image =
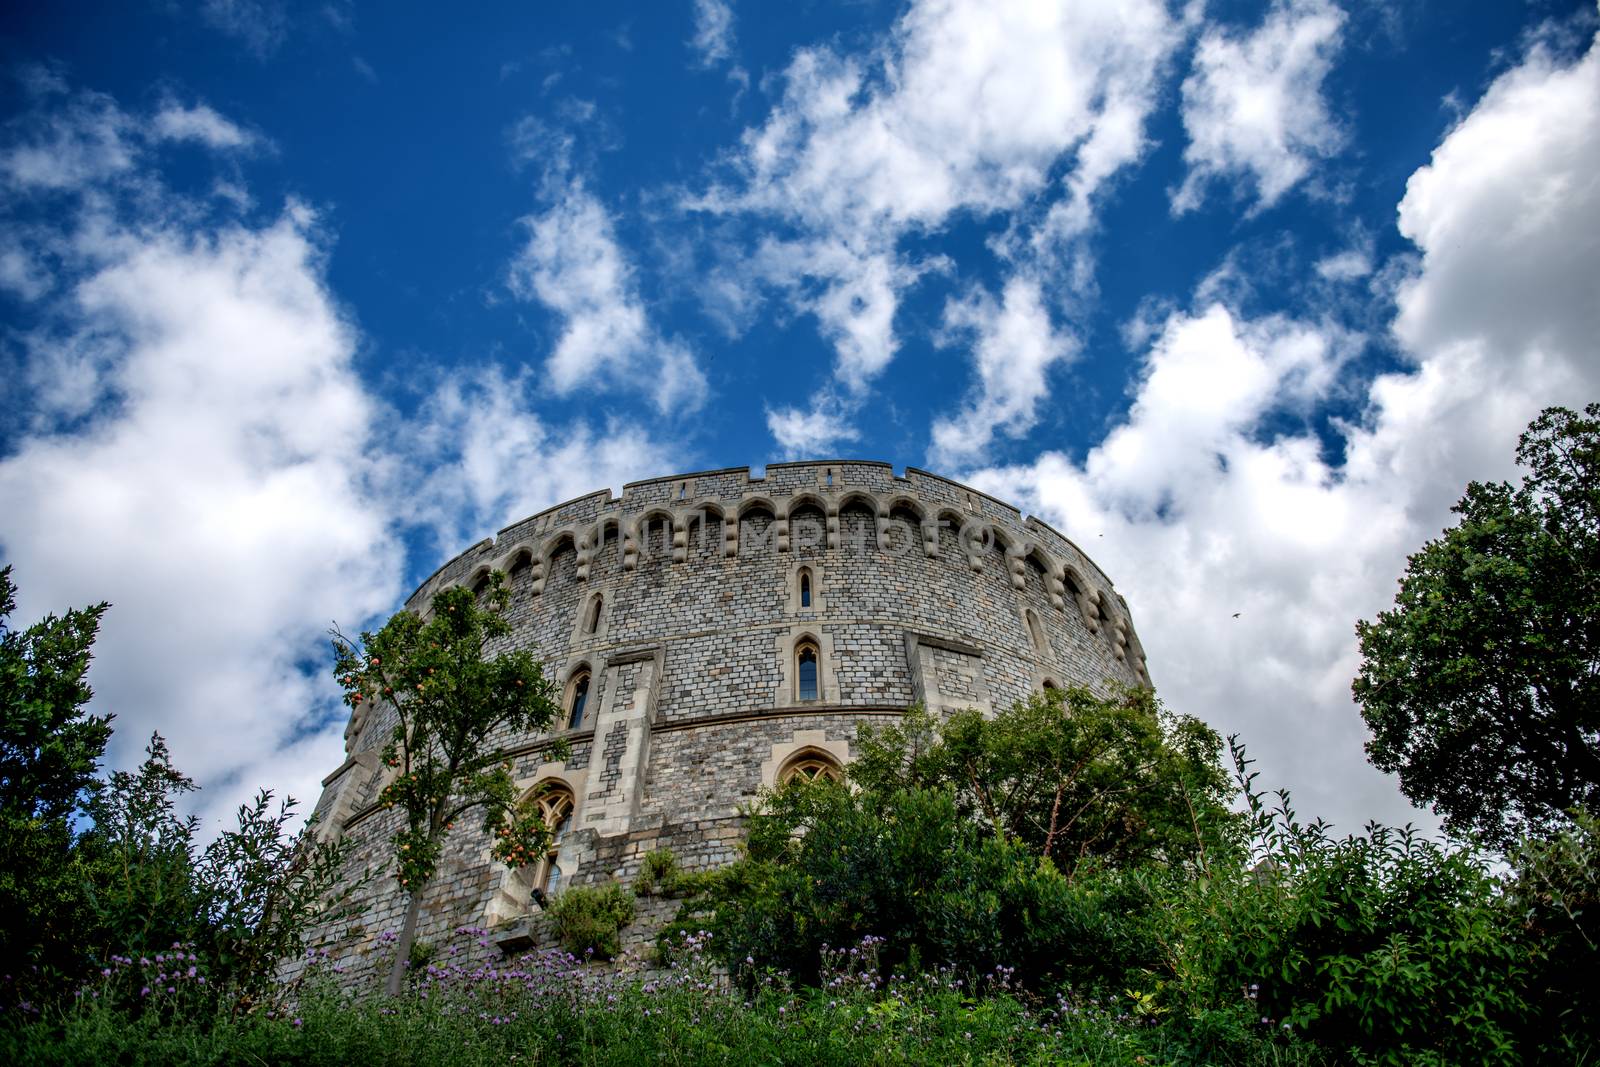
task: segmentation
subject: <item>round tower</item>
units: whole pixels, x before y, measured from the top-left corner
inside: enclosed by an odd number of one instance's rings
[[[560,841],[545,860],[514,873],[491,859],[481,828],[465,823],[452,834],[423,911],[419,939],[438,941],[460,926],[484,927],[509,950],[538,942],[540,900],[568,885],[632,879],[646,853],[665,847],[689,870],[717,866],[735,858],[743,832],[739,809],[792,775],[837,776],[849,762],[859,726],[893,719],[918,702],[937,714],[968,706],[989,712],[1045,687],[1147,685],[1144,657],[1126,605],[1105,575],[1072,541],[1000,500],[927,472],[859,460],[771,464],[759,479],[741,467],[658,478],[571,500],[516,523],[447,562],[406,603],[418,613],[445,587],[482,583],[493,569],[506,572],[511,590],[512,646],[532,649],[561,688],[564,715],[554,734],[486,738],[512,763],[519,786],[538,793]],[[346,736],[348,759],[326,779],[316,811],[322,833],[350,841],[357,864],[383,872],[365,887],[368,910],[342,942],[342,956],[367,956],[386,930],[398,929],[405,901],[387,864],[397,814],[375,803],[389,773],[377,757],[389,731],[380,713],[353,716]],[[676,905],[646,903],[630,940],[645,940]],[[549,749],[557,736],[568,741],[568,758],[556,761]]]

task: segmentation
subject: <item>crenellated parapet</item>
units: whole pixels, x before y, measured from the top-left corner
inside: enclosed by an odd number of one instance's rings
[[[778,554],[789,554],[802,516],[818,515],[821,535],[829,551],[841,548],[841,513],[856,508],[871,515],[876,550],[915,548],[930,559],[941,556],[941,528],[955,531],[960,557],[949,562],[981,573],[997,545],[1010,583],[1020,592],[1031,560],[1042,568],[1052,608],[1078,611],[1091,633],[1107,627],[1119,660],[1133,653],[1137,673],[1148,680],[1127,607],[1102,570],[1070,540],[1040,520],[971,487],[913,467],[896,476],[890,464],[866,461],[810,461],[769,465],[759,478],[748,468],[724,468],[628,483],[619,498],[601,490],[554,506],[508,526],[449,561],[412,594],[407,605],[419,611],[437,593],[453,585],[472,585],[495,570],[511,573],[528,566],[531,595],[542,595],[552,556],[566,546],[575,550],[577,580],[588,580],[594,557],[611,534],[620,538],[623,573],[638,571],[648,529],[662,530],[669,545],[668,565],[684,565],[692,538],[718,537],[722,559],[739,556],[742,520],[755,513],[770,516],[773,544]]]

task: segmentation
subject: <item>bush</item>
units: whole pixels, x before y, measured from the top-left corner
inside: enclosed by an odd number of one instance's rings
[[[634,891],[637,896],[659,896],[670,900],[696,896],[710,888],[715,882],[715,872],[694,872],[683,869],[670,849],[660,848],[646,854],[634,883]]]
[[[712,930],[717,951],[742,981],[765,969],[784,971],[806,985],[819,982],[828,949],[874,937],[884,941],[881,969],[950,967],[970,977],[1011,967],[1028,987],[1041,990],[1069,978],[1086,989],[1119,993],[1128,986],[1149,987],[1162,959],[1144,916],[1155,902],[1143,876],[1084,872],[1072,880],[1018,843],[987,834],[961,815],[950,791],[903,789],[885,795],[819,782],[785,788],[752,817],[747,855],[721,873],[704,898],[688,904],[657,944],[670,954],[672,939],[685,930]]]
[[[1174,920],[1179,996],[1188,1015],[1235,1001],[1242,991],[1255,1006],[1264,1025],[1282,1026],[1336,1050],[1350,1062],[1391,1064],[1518,1063],[1525,1057],[1516,1039],[1517,1021],[1528,1013],[1528,961],[1508,923],[1501,883],[1472,850],[1451,851],[1406,829],[1369,825],[1364,833],[1335,840],[1324,823],[1299,824],[1286,793],[1269,809],[1256,792],[1242,748],[1234,754],[1255,826],[1256,851],[1214,868],[1211,876],[1180,887]]]
[[[1014,995],[1002,974],[975,987],[949,972],[879,981],[875,942],[829,953],[825,989],[794,989],[778,976],[764,976],[747,993],[730,990],[715,974],[703,935],[678,945],[679,964],[662,973],[631,976],[589,968],[558,950],[505,959],[490,948],[474,949],[478,933],[463,929],[465,943],[446,944],[435,963],[398,997],[348,991],[314,977],[303,987],[293,1012],[242,1014],[182,1010],[181,993],[162,993],[164,1012],[128,1010],[91,995],[37,1023],[0,1028],[0,1061],[35,1064],[147,1063],[177,1066],[237,1063],[447,1065],[451,1067],[498,1067],[506,1063],[572,1064],[605,1067],[639,1064],[759,1064],[843,1067],[862,1063],[1129,1067],[1205,1062],[1189,1054],[1184,1037],[1162,1019],[1138,1012],[1127,998],[1086,1006],[1034,1002]],[[1309,1067],[1320,1062],[1313,1050],[1294,1042],[1256,1035],[1226,1061],[1244,1067]]]
[[[620,929],[632,921],[635,911],[633,898],[620,884],[612,883],[599,887],[575,886],[567,888],[551,899],[547,911],[560,944],[567,952],[579,957],[591,956],[603,960],[611,960],[621,953]]]

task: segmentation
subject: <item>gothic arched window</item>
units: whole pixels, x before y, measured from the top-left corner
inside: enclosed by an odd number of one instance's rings
[[[582,669],[574,674],[569,684],[568,701],[568,729],[578,729],[582,727],[590,688],[591,675],[589,669]]]
[[[809,569],[802,568],[799,574],[799,594],[800,608],[812,608],[812,577]]]
[[[808,639],[799,643],[796,647],[795,653],[797,670],[797,699],[801,701],[814,701],[818,699],[818,683],[819,651],[815,642]]]
[[[530,877],[524,884],[544,895],[547,899],[560,889],[563,873],[557,861],[560,843],[571,827],[575,810],[574,794],[564,785],[551,785],[541,789],[537,787],[532,797],[538,808],[541,819],[552,833],[548,851],[529,872]]]
[[[833,757],[816,749],[805,749],[789,759],[778,773],[777,782],[780,787],[794,780],[811,781],[824,780],[838,782],[843,781],[843,770]]]
[[[597,592],[592,599],[585,621],[585,632],[589,634],[596,633],[599,627],[603,606],[603,594]]]

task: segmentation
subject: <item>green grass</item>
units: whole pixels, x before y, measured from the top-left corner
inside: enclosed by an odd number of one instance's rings
[[[628,975],[596,969],[564,954],[549,953],[508,961],[481,959],[460,947],[419,975],[402,998],[343,991],[327,973],[306,981],[285,1006],[235,1015],[183,993],[120,993],[111,985],[89,990],[72,1007],[0,1031],[0,1061],[44,1064],[386,1064],[401,1065],[612,1064],[1001,1065],[1313,1064],[1323,1062],[1284,1034],[1259,1028],[1243,1011],[1201,1021],[1140,1014],[1138,1001],[1075,1004],[1026,1000],[999,977],[978,988],[948,972],[878,984],[868,963],[845,958],[822,989],[795,990],[780,976],[768,976],[749,991],[730,988],[693,944],[667,971]]]

